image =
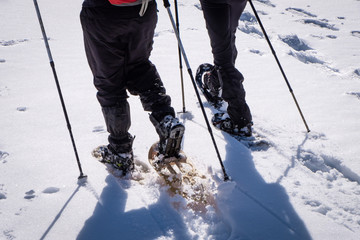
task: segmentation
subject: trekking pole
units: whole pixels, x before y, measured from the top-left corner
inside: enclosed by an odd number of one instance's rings
[[[48,56],[52,70],[56,84],[61,103],[67,124],[67,128],[68,128],[73,147],[75,154],[78,166],[80,173],[80,177],[79,175],[78,179],[86,178],[87,176],[83,174],[83,172],[81,166],[75,143],[72,132],[71,127],[66,109],[61,90],[57,75],[55,68],[55,64],[53,60],[48,41],[47,37],[43,23],[38,5],[37,0],[33,0],[34,3],[37,15],[42,33],[46,48]]]
[[[185,102],[184,88],[183,73],[183,68],[182,61],[181,50],[179,46],[178,47],[179,63],[180,77],[181,81],[182,99],[183,109],[183,113],[186,113]],[[176,26],[179,36],[180,36],[179,20],[178,13],[178,7],[177,0],[174,0],[175,10]]]
[[[229,176],[227,174],[216,143],[212,130],[210,125],[199,93],[197,89],[194,77],[189,63],[183,46],[177,30],[176,27],[174,19],[170,9],[170,4],[168,0],[163,0],[165,8],[166,8],[177,39],[179,47],[181,51],[183,57],[194,88],[196,95],[202,111],[207,127],[213,143],[220,164],[224,175],[224,181],[225,181],[229,180]]]
[[[285,81],[291,94],[299,112],[307,130],[307,132],[310,132],[310,130],[307,124],[303,114],[298,103],[296,98],[284,71],[277,56],[275,51],[265,30],[254,6],[252,2],[252,0],[248,0],[254,13],[259,24],[265,37],[277,63]]]

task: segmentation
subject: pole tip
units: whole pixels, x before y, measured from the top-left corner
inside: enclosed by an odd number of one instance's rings
[[[87,180],[87,175],[85,175],[81,173],[81,174],[78,178],[78,184],[81,185],[85,184]]]

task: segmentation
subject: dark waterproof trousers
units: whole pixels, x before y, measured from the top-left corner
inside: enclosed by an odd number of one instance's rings
[[[101,106],[107,127],[108,132],[110,133],[109,142],[112,147],[119,152],[126,152],[131,150],[132,138],[128,131],[131,125],[130,114],[130,108],[127,99],[128,98],[127,91],[134,95],[139,95],[144,110],[152,112],[153,116],[160,122],[165,115],[174,115],[174,110],[171,106],[171,99],[166,93],[165,89],[158,73],[155,67],[149,60],[150,54],[152,49],[154,32],[157,21],[157,12],[156,3],[151,1],[143,18],[139,16],[140,6],[124,7],[116,7],[112,6],[91,8],[83,7],[80,15],[83,31],[86,55],[94,77],[94,84],[97,90],[97,98]]]
[[[244,126],[252,121],[252,117],[248,106],[245,99],[245,91],[242,83],[244,79],[242,75],[235,67],[235,62],[237,55],[237,51],[235,43],[235,35],[240,17],[246,5],[247,0],[200,0],[207,28],[211,43],[212,51],[214,59],[214,63],[218,68],[220,83],[222,90],[222,97],[228,104],[228,113],[233,122],[241,127]]]

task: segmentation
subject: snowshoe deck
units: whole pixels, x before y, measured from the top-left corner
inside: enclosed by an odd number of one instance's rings
[[[149,151],[148,157],[151,165],[155,170],[163,179],[165,184],[169,186],[169,191],[171,195],[180,195],[188,201],[188,207],[189,207],[196,211],[206,211],[206,206],[215,204],[214,197],[209,192],[206,186],[206,177],[198,172],[190,160],[186,157],[185,153],[181,150],[178,157],[174,157],[164,158],[163,155],[159,154],[158,147],[158,142],[152,145]]]

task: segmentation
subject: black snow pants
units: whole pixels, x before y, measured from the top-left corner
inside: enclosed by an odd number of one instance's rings
[[[155,1],[151,1],[143,18],[139,16],[140,6],[118,7],[111,6],[105,7],[83,7],[80,16],[83,30],[86,55],[94,77],[94,84],[97,90],[97,98],[101,106],[109,134],[109,143],[117,152],[127,152],[131,150],[133,137],[128,133],[131,124],[130,115],[130,108],[127,99],[128,98],[127,91],[134,95],[140,96],[141,103],[145,111],[150,111],[155,118],[160,122],[165,115],[175,115],[174,110],[171,106],[171,99],[167,94],[156,68],[149,60],[150,54],[152,50],[154,31],[157,21],[157,9]]]
[[[218,68],[220,83],[222,90],[222,97],[228,104],[228,113],[233,122],[241,127],[244,126],[252,121],[251,113],[245,99],[245,91],[242,83],[244,79],[242,74],[235,68],[235,62],[237,55],[237,51],[235,43],[235,35],[240,17],[246,5],[247,0],[200,0],[207,28],[211,43],[212,51],[214,59],[214,63]]]

